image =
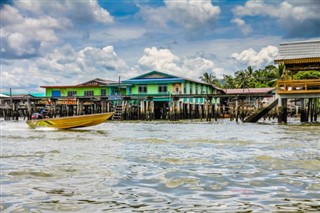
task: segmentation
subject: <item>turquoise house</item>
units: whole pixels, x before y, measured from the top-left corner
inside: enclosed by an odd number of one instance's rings
[[[214,85],[199,81],[194,80],[157,71],[152,71],[127,80],[122,81],[121,84],[126,85],[126,95],[134,100],[144,97],[146,101],[152,102],[147,105],[140,108],[142,108],[151,106],[154,112],[156,120],[163,111],[171,111],[177,108],[179,113],[183,113],[190,110],[190,105],[195,108],[195,111],[199,112],[204,111],[204,107],[206,100],[204,95],[223,93],[223,91]],[[214,104],[219,103],[219,100],[214,99],[209,103]],[[174,107],[174,109],[170,108]]]

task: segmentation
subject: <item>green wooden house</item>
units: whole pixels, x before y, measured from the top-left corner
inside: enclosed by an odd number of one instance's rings
[[[121,95],[126,95],[126,89],[121,86],[118,82],[97,78],[87,82],[75,85],[53,86],[41,86],[41,88],[45,88],[45,93],[46,97],[51,98],[61,98],[84,97],[101,97]]]
[[[177,76],[157,71],[152,71],[142,75],[126,80],[122,81],[121,83],[126,85],[126,96],[152,96],[154,101],[170,101],[170,95],[188,95],[195,94],[193,95],[208,94],[216,94],[223,91],[219,88],[214,85],[191,79]],[[183,102],[188,102],[203,103],[205,98],[183,98]]]
[[[198,112],[204,111],[204,106],[206,101],[205,96],[210,94],[225,93],[214,85],[191,79],[177,76],[157,71],[152,71],[142,75],[120,82],[126,86],[126,95],[130,97],[133,100],[138,100],[144,97],[148,101],[149,99],[149,104],[140,106],[140,108],[148,108],[151,104],[152,114],[155,114],[156,120],[163,111],[173,111],[178,107],[178,113],[182,113],[190,110],[191,106]],[[214,104],[219,103],[219,99],[214,99],[209,103]]]

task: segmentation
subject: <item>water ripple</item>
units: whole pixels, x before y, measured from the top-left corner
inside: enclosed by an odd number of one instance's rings
[[[0,164],[1,168],[0,181],[2,189],[0,211],[5,212],[175,212],[320,212],[319,198],[320,184],[320,166],[319,162],[320,138],[319,126],[263,124],[237,124],[226,121],[212,122],[195,122],[183,121],[172,123],[153,121],[155,122],[110,122],[91,128],[76,130],[68,130],[28,129],[23,122],[1,122],[2,134]]]

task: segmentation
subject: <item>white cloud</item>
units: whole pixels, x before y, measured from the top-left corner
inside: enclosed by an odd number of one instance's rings
[[[14,0],[14,5],[21,10],[28,11],[32,15],[38,17],[45,15],[43,14],[56,18],[62,17],[66,17],[73,22],[79,22],[83,24],[90,23],[100,22],[101,23],[113,23],[113,17],[109,13],[109,12],[104,9],[100,7],[96,0],[78,1],[69,0],[55,1],[32,1],[18,0]]]
[[[167,8],[163,7],[158,8],[154,8],[147,6],[138,6],[140,7],[139,16],[143,17],[142,18],[147,24],[149,28],[162,29],[166,29],[167,27],[167,22],[171,19],[171,15],[168,10]]]
[[[218,17],[220,13],[220,7],[216,6],[213,6],[210,0],[183,0],[179,1],[173,0],[165,0],[165,3],[167,7],[171,13],[173,20],[181,25],[185,26],[187,28],[196,28],[200,25],[204,24],[211,20],[216,20]]]
[[[222,79],[224,70],[225,69],[217,67],[213,61],[200,57],[196,57],[194,58],[187,58],[183,61],[182,68],[183,76],[185,75],[192,78],[196,80],[204,73],[207,72],[207,73],[211,73],[217,77]]]
[[[254,49],[250,48],[241,52],[242,53],[233,53],[231,57],[235,60],[242,65],[248,66],[252,66],[256,68],[263,68],[268,65],[272,63],[273,63],[274,59],[278,54],[278,48],[274,46],[268,46],[263,48],[258,52],[257,53]]]
[[[106,46],[102,48],[89,47],[76,51],[69,45],[64,46],[56,49],[52,52],[41,58],[39,58],[32,62],[29,60],[21,60],[19,66],[12,68],[9,66],[4,67],[1,74],[2,80],[2,88],[9,88],[13,87],[22,88],[26,88],[30,87],[37,91],[41,85],[61,85],[76,84],[87,81],[88,79],[99,78],[114,80],[116,81],[119,75],[125,76],[130,69],[124,61],[118,57],[114,50],[113,46]]]
[[[248,25],[247,25],[243,19],[239,18],[236,18],[231,21],[231,22],[236,24],[241,30],[245,35],[246,35],[252,31],[252,28]]]
[[[71,27],[77,27],[77,25],[81,24],[81,28],[87,24],[99,22],[102,23],[111,23],[113,20],[109,13],[98,5],[97,1],[93,0],[87,1],[72,1],[68,0],[62,1],[31,1],[15,0],[12,5],[6,4],[1,5],[1,12],[0,16],[2,25],[0,38],[3,44],[2,50],[2,58],[27,58],[36,56],[54,47],[61,39],[57,33],[69,31]]]
[[[200,28],[208,25],[206,24],[214,22],[217,20],[220,13],[220,7],[212,5],[211,0],[182,0],[178,1],[172,0],[164,0],[165,5],[164,7],[152,8],[148,6],[140,6],[140,14],[144,20],[148,22],[150,26],[154,26],[163,28],[167,28],[167,24],[170,22],[174,22],[178,24],[184,28],[189,29]]]
[[[319,27],[320,23],[320,17],[319,15],[320,5],[318,0],[292,1],[284,1],[280,3],[274,1],[266,3],[262,0],[258,1],[254,0],[249,0],[242,6],[236,6],[233,10],[234,15],[236,16],[235,20],[248,16],[265,16],[275,18],[280,24],[287,32],[287,36],[291,37],[308,36],[318,36],[320,31]],[[234,21],[239,27],[243,28],[245,22],[241,23],[239,21]],[[305,29],[307,27],[308,31]]]
[[[277,18],[284,20],[289,18],[293,21],[302,21],[315,18],[319,19],[319,17],[315,10],[312,9],[311,6],[316,6],[310,1],[306,0],[305,3],[307,4],[298,5],[290,4],[289,2],[285,1],[278,4],[274,4],[272,3],[268,4],[263,1],[250,0],[245,3],[245,6],[236,6],[233,11],[235,15],[240,17],[247,16],[251,16],[264,15]]]
[[[175,71],[179,69],[177,65],[178,62],[179,64],[180,59],[179,57],[173,54],[170,50],[166,49],[159,49],[159,50],[155,47],[151,47],[153,48],[145,48],[144,53],[144,55],[139,59],[138,64],[143,70],[152,70],[165,71],[163,72],[170,71]]]
[[[165,72],[184,77],[191,78],[197,80],[205,72],[212,73],[218,77],[222,77],[223,69],[216,66],[214,62],[212,61],[198,56],[194,57],[184,57],[180,58],[167,49],[158,49],[153,47],[151,48],[146,48],[144,51],[144,55],[139,59],[138,64],[138,69],[144,72],[154,70]]]

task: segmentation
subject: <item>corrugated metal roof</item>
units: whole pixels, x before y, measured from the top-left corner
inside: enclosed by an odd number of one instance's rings
[[[276,61],[283,60],[294,59],[315,58],[320,58],[320,40],[311,40],[313,41],[309,41],[289,42],[280,44],[279,50],[279,54],[275,59]]]
[[[123,81],[121,82],[126,83],[131,83],[137,80],[136,82],[135,83],[139,82],[140,83],[147,82],[148,76],[150,76],[150,80],[151,78],[154,83],[155,81],[153,80],[158,80],[162,79],[162,80],[170,82],[170,80],[175,81],[175,79],[183,80],[192,82],[200,84],[208,85],[213,87],[217,90],[223,91],[224,90],[220,88],[213,84],[210,84],[205,82],[192,79],[184,77],[174,75],[154,70],[152,71],[136,77]],[[156,76],[157,74],[157,78],[153,78],[155,74]],[[138,81],[138,80],[142,80],[140,81],[142,82]],[[162,76],[164,77],[161,77]]]
[[[181,78],[144,78],[146,79],[140,78],[142,79],[131,79],[123,81],[121,82],[126,83],[166,83],[181,82],[185,80]]]
[[[77,85],[79,85],[79,86],[94,85],[105,85],[113,83],[117,83],[115,81],[107,80],[99,78],[98,78],[91,80]]]
[[[70,85],[46,86],[39,86],[42,88],[72,88],[89,87],[95,87],[106,86],[108,85],[117,83],[116,81],[108,80],[97,78],[80,84],[74,85]]]
[[[227,94],[250,94],[265,93],[269,93],[276,89],[274,88],[244,88],[242,89],[226,89],[223,91]]]

